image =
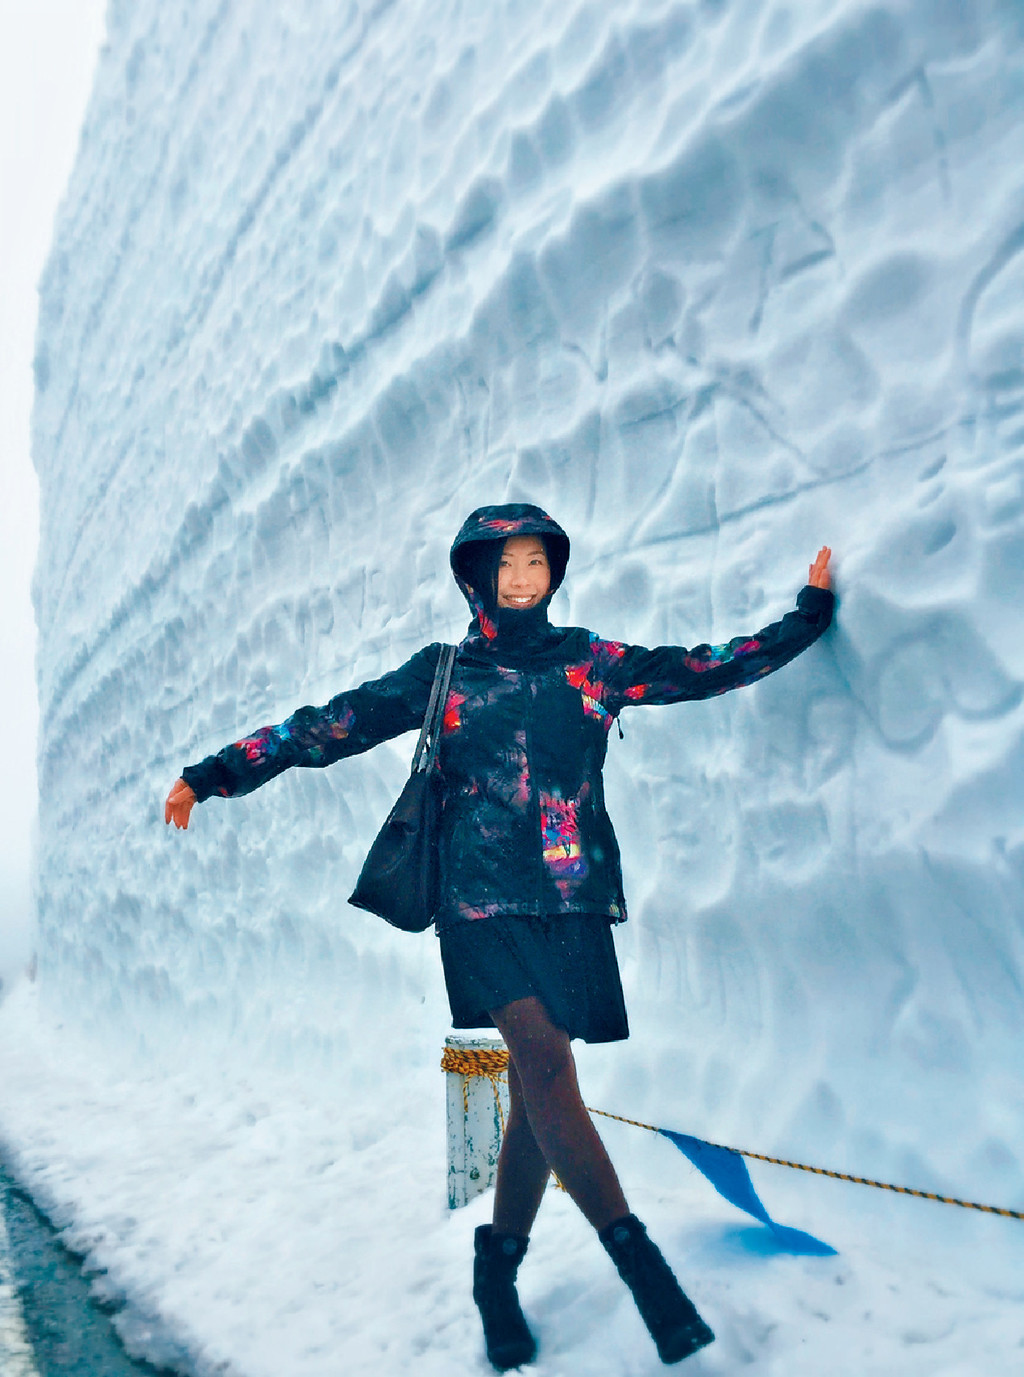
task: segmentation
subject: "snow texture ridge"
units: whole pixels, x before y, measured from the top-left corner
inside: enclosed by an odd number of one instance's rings
[[[640,644],[719,642],[786,612],[820,543],[836,550],[838,621],[824,643],[755,689],[696,705],[631,712],[609,753],[608,800],[622,846],[631,920],[617,935],[634,1035],[623,1048],[580,1051],[588,1102],[705,1138],[1022,1209],[1024,1102],[1019,1083],[1024,857],[1024,16],[1015,0],[804,0],[438,3],[110,4],[106,47],[41,294],[34,443],[41,488],[38,965],[43,1009],[127,1068],[223,1064],[343,1098],[369,1124],[382,1091],[442,1110],[437,1059],[448,1020],[433,938],[407,941],[344,903],[364,852],[402,781],[412,742],[403,740],[324,772],[293,771],[244,801],[203,805],[186,835],[163,829],[162,800],[180,768],[253,728],[395,666],[425,642],[460,636],[465,612],[447,569],[447,547],[464,514],[480,503],[529,499],[549,509],[573,537],[573,559],[552,616]],[[16,1104],[0,1112],[0,1131],[15,1140],[35,1119]],[[799,1371],[783,1348],[751,1372]],[[722,1344],[699,1370],[731,1372]],[[65,1200],[85,1168],[68,1165]]]

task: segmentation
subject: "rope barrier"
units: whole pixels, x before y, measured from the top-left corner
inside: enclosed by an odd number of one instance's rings
[[[462,1075],[463,1112],[468,1114],[468,1082],[470,1077],[482,1077],[490,1082],[494,1095],[502,1136],[505,1131],[505,1115],[500,1093],[500,1085],[507,1076],[509,1057],[507,1049],[503,1048],[492,1049],[463,1047],[445,1047],[441,1061],[441,1068],[444,1072]]]
[[[852,1183],[1017,1220],[1024,1220],[1024,1212],[960,1199],[918,1189],[875,1180],[724,1145],[708,1143],[707,1146],[734,1153],[743,1157]],[[446,1047],[441,1060],[441,1070],[462,1075],[464,1107],[468,1104],[468,1077],[480,1076],[490,1080],[493,1089],[503,1132],[505,1127],[499,1085],[507,1073],[509,1058],[507,1049],[460,1048]],[[659,1134],[663,1131],[656,1126],[588,1106],[587,1112]]]
[[[744,1157],[853,1183],[1009,1218],[1024,1220],[1024,1212],[959,1199],[917,1189],[878,1181],[832,1170],[778,1158],[759,1153],[708,1142],[708,1146],[735,1153]],[[587,1106],[588,1112],[660,1134],[662,1130],[655,1126]]]
[[[507,1072],[509,1057],[507,1049],[497,1048],[445,1047],[440,1065],[443,1071],[459,1074],[466,1076],[479,1075],[489,1078],[503,1074]]]

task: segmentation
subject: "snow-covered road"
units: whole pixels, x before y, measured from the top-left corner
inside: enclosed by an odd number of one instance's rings
[[[107,1316],[90,1297],[88,1280],[83,1276],[80,1263],[64,1249],[51,1226],[0,1166],[0,1374],[4,1377],[118,1377],[156,1377],[157,1370],[145,1363],[136,1363],[127,1357]]]

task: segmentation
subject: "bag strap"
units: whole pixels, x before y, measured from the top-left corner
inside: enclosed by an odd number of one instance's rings
[[[453,645],[443,645],[439,657],[423,723],[412,760],[412,774],[432,768],[436,757],[440,735],[440,729],[457,648]]]

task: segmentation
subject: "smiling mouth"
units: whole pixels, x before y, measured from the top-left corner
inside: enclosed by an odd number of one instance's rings
[[[524,607],[532,604],[535,600],[535,595],[527,595],[523,596],[511,595],[506,594],[505,599],[508,604],[512,606],[520,606]]]

